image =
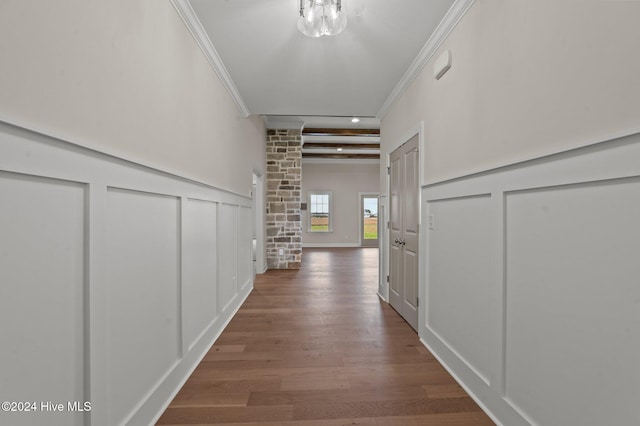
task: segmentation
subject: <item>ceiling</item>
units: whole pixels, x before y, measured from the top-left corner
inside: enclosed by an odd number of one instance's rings
[[[343,10],[347,13],[348,23],[344,32],[334,37],[309,38],[299,32],[296,25],[299,14],[299,0],[172,0],[244,115],[264,115],[268,122],[298,121],[312,127],[342,127],[379,128],[379,118],[404,86],[408,85],[448,31],[445,24],[448,18],[452,27],[461,8],[455,5],[466,1],[458,0],[343,0]],[[350,120],[354,115],[365,119],[353,125]]]

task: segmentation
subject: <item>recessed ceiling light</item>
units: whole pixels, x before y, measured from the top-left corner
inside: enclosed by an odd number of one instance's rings
[[[360,122],[360,119],[356,117],[352,118],[352,123],[356,123]]]
[[[344,149],[340,147],[338,148],[337,149],[338,152],[342,152],[343,150]]]

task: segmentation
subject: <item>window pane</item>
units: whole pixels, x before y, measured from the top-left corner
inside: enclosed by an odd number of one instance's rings
[[[312,232],[329,232],[330,228],[330,194],[316,193],[309,193],[309,230]]]

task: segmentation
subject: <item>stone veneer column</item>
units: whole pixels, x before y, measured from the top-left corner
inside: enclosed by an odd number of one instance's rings
[[[302,245],[301,218],[300,214],[301,200],[301,131],[290,129],[269,129],[267,134],[266,211],[266,229],[267,235],[266,246],[268,269],[299,269],[301,263]],[[283,255],[279,255],[279,249],[283,249]]]

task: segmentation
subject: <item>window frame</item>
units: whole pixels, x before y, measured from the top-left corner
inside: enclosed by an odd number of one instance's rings
[[[333,217],[333,195],[332,191],[322,190],[312,190],[308,191],[307,198],[308,202],[307,215],[307,232],[312,233],[333,233],[332,223],[333,225],[332,215]],[[328,218],[328,225],[326,230],[322,230],[312,229],[312,219],[313,209],[312,196],[316,196],[319,195],[324,195],[328,196],[327,202]]]

